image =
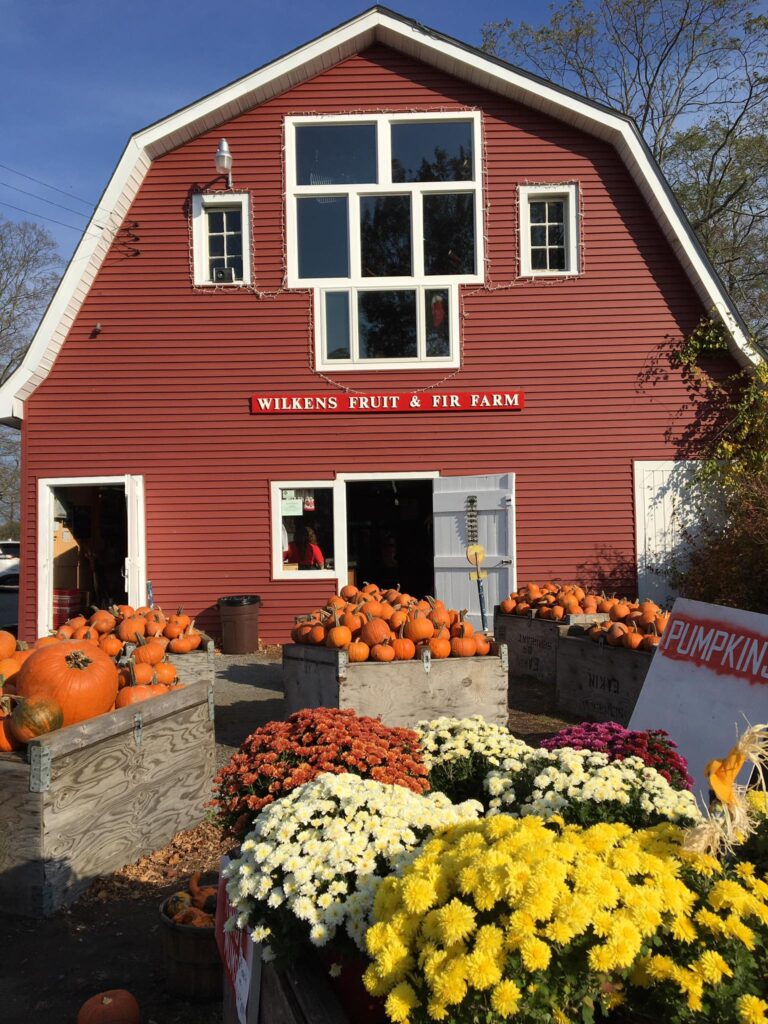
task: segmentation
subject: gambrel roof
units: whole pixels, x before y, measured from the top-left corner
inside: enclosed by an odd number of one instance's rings
[[[748,342],[747,329],[673,195],[634,122],[623,114],[573,93],[383,7],[377,5],[305,45],[132,135],[89,223],[20,367],[0,390],[0,422],[17,424],[23,416],[23,403],[48,374],[115,235],[129,209],[153,160],[196,136],[218,126],[374,44],[380,43],[458,78],[532,108],[610,143],[620,156],[650,208],[706,309],[716,310],[729,331],[731,353],[745,367],[759,359]]]

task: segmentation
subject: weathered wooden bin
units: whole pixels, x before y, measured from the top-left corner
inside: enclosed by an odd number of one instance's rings
[[[388,725],[411,727],[421,720],[444,715],[463,717],[478,714],[490,722],[507,724],[507,649],[505,644],[494,645],[490,654],[484,657],[431,659],[428,651],[422,652],[422,658],[411,661],[349,663],[346,653],[322,647],[292,644],[283,647],[283,675],[286,715],[304,708],[323,707],[351,708],[360,715],[379,717]]]
[[[0,754],[0,912],[29,916],[49,915],[73,901],[97,876],[111,872],[166,844],[178,830],[193,826],[203,819],[214,773],[215,755],[212,671],[202,656],[196,668],[184,673],[188,686],[169,693],[36,738],[20,753]],[[196,682],[189,678],[194,672],[201,673]]]
[[[504,614],[498,605],[494,609],[494,636],[497,642],[506,643],[509,651],[509,673],[510,683],[516,680],[532,679],[544,683],[552,683],[556,680],[558,643],[559,638],[582,630],[596,621],[605,621],[609,616],[605,614],[581,615],[570,615],[557,622],[527,615]]]
[[[597,643],[585,638],[566,636],[559,639],[557,663],[556,698],[558,710],[591,721],[614,721],[626,726],[631,717],[653,657],[653,653],[610,646],[604,643]]]
[[[339,1002],[329,983],[327,975],[316,959],[311,956],[304,957],[296,964],[278,972],[272,964],[262,964],[255,951],[252,977],[245,1024],[363,1024],[363,1021],[352,1021]],[[223,1008],[223,1024],[238,1024],[239,1019],[231,986],[225,977]]]

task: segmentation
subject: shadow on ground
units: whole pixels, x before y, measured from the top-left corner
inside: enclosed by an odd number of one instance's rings
[[[284,714],[283,705],[282,667],[280,662],[242,658],[216,664],[216,708],[215,733],[217,746],[222,753],[218,763],[223,763],[256,728],[270,721],[282,719]]]

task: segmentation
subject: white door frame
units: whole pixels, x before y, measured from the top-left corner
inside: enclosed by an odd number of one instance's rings
[[[346,484],[350,482],[360,482],[382,480],[432,480],[441,477],[440,471],[392,471],[375,472],[339,472],[333,479],[306,481],[297,480],[271,481],[270,486],[271,503],[272,557],[271,579],[307,582],[322,579],[336,579],[342,587],[346,584],[348,576],[348,546]],[[307,489],[326,488],[332,491],[334,523],[334,570],[318,570],[311,573],[282,572],[282,546],[281,533],[282,519],[280,505],[282,489]]]
[[[38,544],[37,617],[38,636],[44,636],[52,630],[53,616],[53,535],[54,487],[81,487],[105,485],[123,486],[126,500],[128,550],[125,565],[128,602],[134,606],[142,606],[146,600],[146,531],[143,496],[144,477],[140,475],[126,475],[114,476],[97,476],[42,478],[38,480]]]

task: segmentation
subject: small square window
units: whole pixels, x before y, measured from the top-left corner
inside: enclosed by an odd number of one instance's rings
[[[577,188],[575,184],[568,185],[520,186],[520,220],[521,276],[569,275],[579,273],[577,226]]]
[[[194,195],[192,210],[192,226],[194,285],[201,286],[214,284],[235,285],[250,284],[249,206],[250,198],[247,194],[211,193]]]

